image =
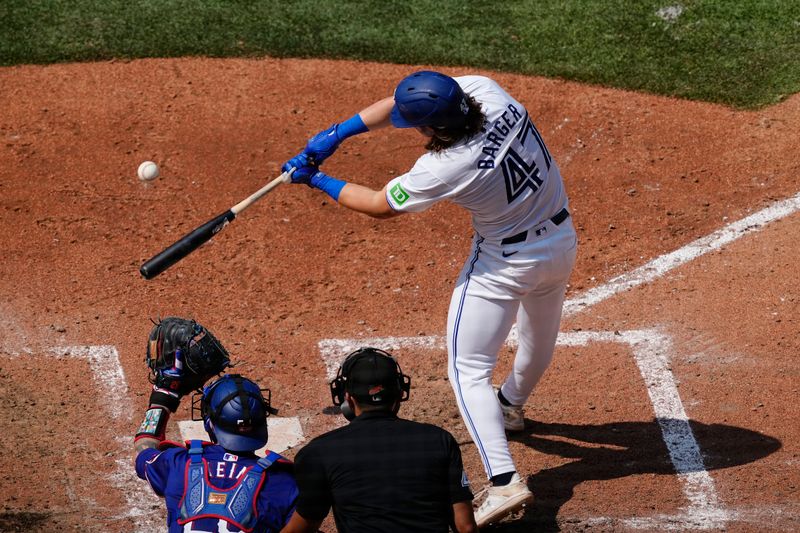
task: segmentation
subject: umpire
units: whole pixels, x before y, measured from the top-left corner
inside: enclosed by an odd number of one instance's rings
[[[351,422],[347,425],[317,437],[299,451],[295,458],[295,474],[300,492],[294,514],[282,533],[316,532],[332,507],[337,528],[341,532],[447,532],[451,526],[457,533],[478,532],[473,513],[472,498],[458,445],[450,433],[436,426],[402,419],[397,416],[400,404],[409,398],[410,378],[403,374],[397,361],[386,352],[373,348],[363,348],[349,354],[331,385],[333,402]]]

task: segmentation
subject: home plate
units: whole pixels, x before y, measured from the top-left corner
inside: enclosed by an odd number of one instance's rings
[[[297,417],[268,417],[268,432],[269,440],[266,446],[256,451],[256,455],[263,455],[264,450],[268,448],[272,451],[280,453],[303,442],[304,438],[300,422]],[[195,439],[208,440],[208,435],[205,430],[202,421],[186,421],[178,421],[178,426],[183,440],[190,440]]]

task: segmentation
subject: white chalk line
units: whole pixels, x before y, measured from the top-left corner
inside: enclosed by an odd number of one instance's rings
[[[419,336],[417,337],[371,337],[347,339],[323,339],[318,342],[318,348],[326,368],[326,377],[328,381],[334,379],[340,366],[346,355],[359,348],[369,346],[390,351],[405,348],[445,350],[444,336]]]
[[[764,209],[726,226],[675,251],[657,258],[629,272],[616,277],[601,285],[585,292],[580,296],[566,301],[563,310],[563,316],[567,317],[602,301],[614,295],[645,283],[653,281],[666,273],[707,253],[717,250],[747,234],[762,229],[765,225],[792,214],[800,209],[800,192],[791,198],[779,201]]]
[[[110,417],[130,424],[132,417],[132,405],[129,398],[127,381],[115,346],[107,345],[76,345],[50,348],[46,353],[58,357],[72,357],[86,359],[93,374],[93,379],[98,385],[107,401],[102,402],[109,412]],[[133,463],[132,448],[133,436],[115,438],[124,452],[122,457],[115,459],[116,469],[108,476],[112,486],[120,492],[126,504],[126,511],[109,517],[110,520],[135,519],[135,533],[146,533],[163,529],[165,522],[162,512],[156,511],[161,504],[160,498],[150,491],[144,489],[135,473]],[[35,352],[26,346],[21,353],[17,352],[11,356],[33,356]],[[72,501],[76,501],[76,494],[67,494]],[[79,503],[84,507],[90,502],[84,501]],[[74,492],[68,483],[67,492]]]
[[[689,504],[680,514],[649,518],[625,519],[626,525],[633,528],[647,529],[656,526],[666,529],[712,529],[722,527],[732,516],[732,512],[721,509],[714,483],[704,466],[699,446],[694,436],[680,398],[679,392],[669,367],[669,358],[672,352],[671,340],[657,330],[635,330],[622,332],[571,332],[559,334],[556,344],[566,346],[585,346],[590,342],[605,342],[624,343],[631,347],[638,367],[644,381],[671,460]],[[370,346],[388,350],[396,350],[404,348],[424,348],[444,350],[445,346],[442,337],[428,336],[424,337],[379,337],[355,339],[324,339],[318,343],[320,354],[326,366],[329,380],[333,377],[345,356],[357,347]],[[517,343],[516,335],[509,335],[508,344],[514,347]]]
[[[706,470],[699,446],[693,434],[669,365],[673,351],[671,339],[655,330],[624,331],[619,336],[632,347],[636,362],[646,386],[650,399],[674,468],[683,485],[683,492],[690,504],[678,515],[658,517],[657,522],[660,527],[666,529],[715,529],[723,527],[732,516],[731,512],[721,508],[713,479]],[[652,520],[633,519],[625,522],[628,526],[649,529],[654,525]]]
[[[132,407],[128,395],[128,386],[116,347],[108,345],[98,345],[94,346],[70,346],[56,347],[49,350],[51,354],[58,356],[67,356],[87,359],[93,373],[94,381],[98,383],[107,400],[104,405],[109,409],[111,417],[116,419],[123,418],[127,421],[131,420]]]
[[[133,449],[133,436],[116,437],[121,449],[127,451],[120,457],[115,459],[116,470],[109,476],[113,487],[120,491],[123,499],[126,503],[126,510],[111,517],[111,520],[134,519],[134,533],[147,533],[155,531],[163,531],[166,526],[165,510],[163,500],[153,492],[144,480],[139,479],[135,472],[132,453],[126,452]]]

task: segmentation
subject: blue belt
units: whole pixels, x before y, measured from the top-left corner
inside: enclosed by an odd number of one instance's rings
[[[522,232],[512,236],[501,239],[501,245],[507,245],[514,244],[526,241],[528,234],[528,229]],[[567,219],[571,215],[565,207],[549,220],[555,225],[559,225]]]

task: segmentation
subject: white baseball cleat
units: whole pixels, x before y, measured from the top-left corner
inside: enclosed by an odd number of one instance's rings
[[[485,527],[502,519],[511,514],[520,510],[534,501],[534,496],[516,472],[508,485],[488,487],[486,498],[475,513],[475,518],[479,528]]]
[[[516,432],[523,431],[525,427],[525,422],[524,417],[523,406],[517,405],[506,406],[497,398],[502,411],[505,430],[509,432]],[[495,386],[496,395],[499,394],[500,388]]]

